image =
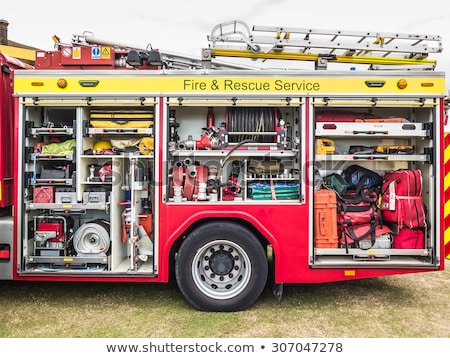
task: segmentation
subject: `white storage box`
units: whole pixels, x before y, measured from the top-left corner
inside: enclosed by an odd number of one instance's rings
[[[390,249],[392,245],[392,234],[391,234],[386,233],[376,237],[376,240],[373,246],[371,240],[361,240],[359,243],[359,247],[362,249]]]

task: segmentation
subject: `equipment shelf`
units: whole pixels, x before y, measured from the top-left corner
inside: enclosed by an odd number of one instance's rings
[[[396,255],[405,256],[430,256],[430,250],[426,249],[371,249],[365,250],[354,248],[349,248],[347,254],[345,248],[338,248],[336,249],[315,249],[315,253],[318,255],[335,255],[366,256],[388,255],[392,256]]]
[[[430,131],[425,123],[394,123],[372,122],[373,123],[352,122],[339,123],[334,122],[317,122],[315,132],[316,136],[337,136],[341,137],[354,136],[371,138],[388,137],[429,137]]]
[[[32,128],[28,131],[31,136],[46,135],[53,135],[51,136],[58,135],[73,135],[74,133],[73,128],[69,127],[63,127],[59,128],[53,127],[51,128],[44,127],[40,128]]]
[[[36,160],[43,161],[73,161],[73,154],[44,154],[38,153],[40,154],[32,154],[32,158],[33,156]]]
[[[109,258],[106,256],[79,257],[67,256],[26,256],[25,259],[27,263],[50,263],[56,265],[75,265],[98,264],[105,264],[105,265],[109,264]],[[64,268],[64,266],[61,266],[62,271]]]
[[[232,152],[234,153],[234,156],[251,157],[294,157],[299,152],[296,150],[262,150],[245,149],[236,151],[228,150],[175,150],[171,152],[172,156],[185,157],[224,157],[228,155]]]
[[[411,162],[422,162],[426,163],[430,161],[429,154],[418,154],[412,155],[396,154],[326,154],[324,155],[316,155],[316,160],[319,161],[388,161]]]
[[[26,210],[60,210],[58,211],[64,210],[71,211],[76,210],[74,211],[85,210],[108,210],[109,203],[89,203],[85,204],[79,203],[80,204],[67,203],[63,204],[49,203],[26,203]]]
[[[101,134],[116,135],[132,134],[151,135],[153,134],[153,128],[87,128],[86,130],[86,134],[89,135]]]

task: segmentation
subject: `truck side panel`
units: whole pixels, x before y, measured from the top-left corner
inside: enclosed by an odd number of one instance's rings
[[[13,148],[14,126],[12,87],[12,72],[13,70],[4,56],[0,53],[0,64],[1,68],[0,79],[0,99],[1,103],[0,110],[0,121],[1,125],[0,130],[0,158],[2,158],[0,162],[0,208],[12,205],[14,196],[13,195],[13,157],[12,152]]]

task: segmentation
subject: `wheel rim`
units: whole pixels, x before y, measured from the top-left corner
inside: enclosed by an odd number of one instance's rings
[[[245,251],[238,245],[232,242],[224,240],[217,240],[206,244],[198,250],[192,262],[192,275],[195,284],[202,293],[211,298],[218,299],[228,299],[236,296],[246,288],[251,276],[251,267],[249,258]]]

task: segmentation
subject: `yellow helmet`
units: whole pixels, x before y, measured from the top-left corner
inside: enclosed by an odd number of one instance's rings
[[[106,140],[100,140],[95,143],[93,147],[93,150],[97,151],[110,150],[112,149],[112,146],[110,141]]]

